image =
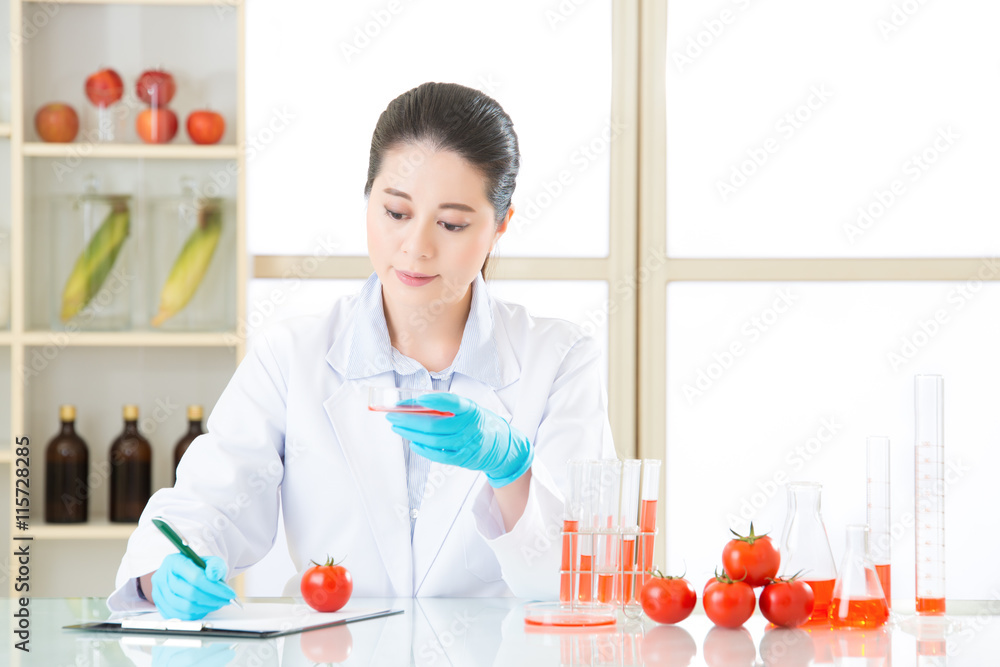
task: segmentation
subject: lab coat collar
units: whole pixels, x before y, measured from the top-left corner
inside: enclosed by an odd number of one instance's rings
[[[356,296],[348,325],[335,338],[326,358],[330,365],[348,380],[364,379],[386,372],[395,371],[405,375],[418,369],[413,361],[391,347],[383,309],[381,283],[374,272]],[[473,292],[469,318],[466,323],[459,351],[452,365],[452,372],[464,375],[497,390],[514,382],[520,376],[520,367],[504,328],[497,320],[496,313],[497,303],[490,296],[481,275],[477,274],[472,286]]]

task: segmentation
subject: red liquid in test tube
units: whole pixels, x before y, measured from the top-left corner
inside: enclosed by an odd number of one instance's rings
[[[641,536],[640,555],[643,574],[641,580],[643,585],[649,580],[653,566],[653,553],[655,541],[656,521],[656,514],[659,490],[661,461],[654,459],[643,459],[643,465],[639,525]]]
[[[570,461],[568,465],[569,479],[569,493],[565,501],[560,586],[560,602],[572,602],[577,593],[579,581],[578,574],[581,567],[579,560],[579,526],[582,515],[582,491],[585,466],[583,461]]]

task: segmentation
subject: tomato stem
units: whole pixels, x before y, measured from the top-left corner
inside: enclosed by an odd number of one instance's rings
[[[757,535],[754,531],[753,522],[751,522],[749,535],[744,536],[732,529],[729,531],[740,541],[753,545],[757,540],[767,536],[767,533]]]

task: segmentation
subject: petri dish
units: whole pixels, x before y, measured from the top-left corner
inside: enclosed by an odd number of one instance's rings
[[[369,411],[384,412],[400,412],[438,416],[454,416],[452,412],[436,410],[420,405],[419,398],[425,395],[435,393],[445,393],[434,390],[414,389],[404,389],[392,387],[369,387],[368,407]]]
[[[599,603],[573,603],[545,602],[525,605],[525,626],[560,628],[588,628],[614,626],[617,622],[616,608],[612,605]]]

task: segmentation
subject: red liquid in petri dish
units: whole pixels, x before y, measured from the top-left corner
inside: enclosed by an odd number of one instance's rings
[[[421,406],[403,406],[381,407],[375,407],[369,406],[369,411],[382,412],[387,412],[421,414],[437,416],[454,416],[454,413],[443,411],[435,410]]]
[[[885,624],[889,617],[889,609],[884,600],[872,598],[860,599],[848,599],[847,604],[847,615],[841,619],[840,612],[844,601],[838,598],[833,598],[829,608],[829,621],[833,627],[868,628],[876,628]]]

